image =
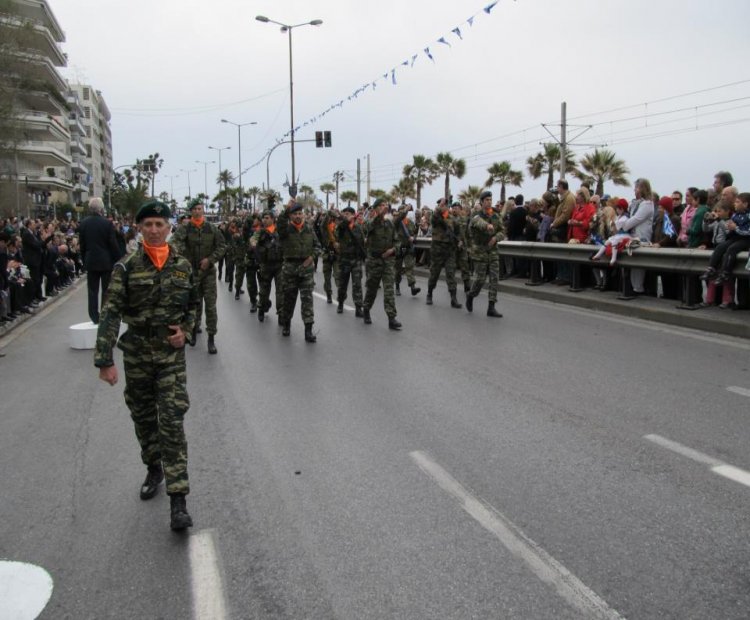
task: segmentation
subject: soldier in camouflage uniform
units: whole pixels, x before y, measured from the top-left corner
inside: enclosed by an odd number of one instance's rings
[[[195,334],[200,333],[200,326],[203,300],[205,301],[206,323],[208,338],[208,352],[216,355],[215,337],[218,322],[216,306],[217,294],[217,278],[215,265],[225,253],[224,235],[212,224],[205,221],[203,204],[197,203],[191,207],[191,220],[184,226],[179,227],[172,238],[172,242],[177,250],[188,259],[192,267],[201,303],[198,308],[195,324],[195,332],[191,341],[192,346],[195,342]]]
[[[336,209],[330,209],[323,217],[319,227],[319,236],[322,248],[322,258],[324,285],[324,289],[327,299],[327,303],[332,303],[333,298],[332,279],[332,275],[338,289],[339,283],[339,273],[340,269],[339,258],[339,248],[335,233],[336,227],[340,220],[340,215]]]
[[[291,323],[298,293],[300,298],[302,319],[305,326],[305,341],[312,343],[316,342],[316,337],[313,333],[314,313],[313,299],[314,279],[314,258],[320,254],[320,245],[311,225],[305,221],[304,207],[292,199],[278,217],[277,228],[283,256],[282,277],[284,292],[284,302],[282,312],[282,336],[289,336]]]
[[[256,254],[259,265],[259,289],[258,320],[263,323],[266,314],[271,307],[270,294],[272,280],[275,286],[276,313],[281,324],[281,310],[283,306],[283,285],[281,281],[282,265],[282,252],[274,216],[272,211],[264,211],[262,215],[262,227],[254,232],[249,242],[251,250]]]
[[[235,283],[235,300],[239,300],[239,295],[243,292],[241,288],[243,279],[247,281],[247,288],[251,303],[250,308],[250,313],[255,313],[258,308],[257,304],[258,296],[258,281],[257,277],[259,267],[256,254],[250,247],[249,242],[253,233],[261,228],[261,219],[259,215],[255,215],[247,219],[244,224],[240,233],[241,242],[237,251],[237,259],[235,265],[236,278]]]
[[[228,290],[231,292],[233,288],[234,276],[234,261],[232,253],[227,251],[220,260],[224,265],[225,269],[224,282],[229,284]],[[220,231],[224,239],[225,247],[229,248],[231,245],[233,234],[231,227],[232,222],[225,222],[223,227]]]
[[[339,263],[338,302],[337,313],[343,313],[344,303],[347,297],[347,291],[350,278],[352,283],[352,296],[355,306],[355,317],[363,317],[362,264],[366,254],[364,234],[361,224],[358,223],[355,210],[351,207],[347,207],[342,210],[342,220],[336,228],[336,235],[339,246]]]
[[[411,290],[413,296],[417,295],[421,290],[416,284],[416,280],[414,275],[415,257],[415,248],[414,244],[417,232],[417,224],[407,216],[412,207],[408,205],[403,205],[399,210],[394,218],[394,225],[399,242],[400,250],[397,255],[395,261],[395,292],[396,296],[401,296],[400,285],[403,273],[406,275],[407,283]]]
[[[464,288],[464,293],[467,295],[471,288],[471,273],[469,257],[469,244],[467,240],[467,233],[469,218],[465,213],[464,209],[460,202],[454,202],[451,207],[454,218],[456,219],[458,231],[458,241],[456,251],[456,268],[461,272]]]
[[[130,411],[141,450],[141,458],[149,471],[139,493],[142,500],[153,498],[165,476],[167,493],[170,497],[172,530],[180,530],[193,525],[184,498],[190,491],[187,467],[187,445],[183,425],[184,416],[190,406],[186,385],[185,343],[192,332],[199,300],[193,281],[190,263],[165,242],[169,231],[170,207],[158,201],[149,201],[140,208],[135,219],[143,236],[143,245],[116,264],[98,327],[94,365],[98,367],[100,379],[114,386],[118,380],[118,372],[113,359],[113,347],[117,341],[121,320],[129,327],[116,345],[123,351],[125,378],[125,401]]]
[[[480,195],[480,212],[472,217],[469,225],[471,242],[470,252],[474,265],[474,278],[472,287],[466,298],[466,308],[469,312],[473,312],[473,298],[478,296],[484,284],[488,272],[489,273],[488,304],[487,316],[498,318],[502,316],[495,308],[499,276],[499,266],[497,244],[503,237],[503,229],[501,216],[492,206],[492,192],[486,191]]]
[[[395,256],[399,248],[393,222],[385,217],[389,210],[389,206],[386,200],[378,197],[374,202],[365,224],[366,238],[366,291],[363,310],[364,324],[371,324],[370,310],[375,300],[379,286],[382,282],[384,305],[389,321],[388,325],[390,329],[400,330],[402,325],[396,318],[397,312],[395,304],[394,285],[394,268]]]
[[[428,282],[428,291],[426,301],[426,305],[432,305],[433,301],[432,294],[438,280],[441,271],[444,267],[446,280],[451,299],[451,307],[461,309],[462,305],[457,301],[457,286],[455,276],[455,262],[459,231],[457,221],[450,212],[446,201],[443,197],[439,202],[431,218],[432,230],[430,275]]]

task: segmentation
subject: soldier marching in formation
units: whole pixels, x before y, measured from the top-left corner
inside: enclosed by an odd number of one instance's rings
[[[257,304],[258,296],[258,282],[257,277],[259,267],[256,254],[251,248],[249,243],[252,235],[262,227],[260,215],[255,215],[245,220],[240,232],[240,244],[235,259],[235,301],[242,293],[241,285],[244,279],[247,284],[247,290],[250,300],[250,313],[255,313],[258,308]]]
[[[487,316],[498,318],[502,316],[495,308],[499,277],[499,260],[497,244],[503,237],[502,221],[499,214],[492,206],[492,193],[486,190],[480,196],[480,211],[472,218],[469,226],[470,250],[471,257],[474,263],[474,278],[471,289],[466,295],[466,308],[469,312],[473,312],[473,298],[478,296],[489,272],[489,278],[488,297],[489,301]]]
[[[343,313],[344,303],[347,297],[347,290],[351,278],[352,297],[355,305],[355,317],[359,318],[363,316],[362,267],[366,254],[364,232],[361,225],[358,221],[354,208],[348,206],[342,210],[342,220],[337,226],[336,235],[339,246],[339,272],[337,313]]]
[[[404,274],[406,275],[407,283],[414,297],[422,290],[416,284],[416,280],[414,275],[415,257],[415,247],[414,243],[417,235],[417,226],[415,222],[407,216],[412,208],[407,205],[403,205],[399,210],[394,221],[397,235],[399,240],[400,248],[395,261],[395,292],[396,296],[401,296],[400,283]]]
[[[427,306],[433,304],[433,292],[436,286],[441,270],[445,268],[445,277],[451,300],[451,307],[460,309],[462,305],[457,299],[457,286],[455,277],[456,261],[456,250],[458,246],[459,234],[459,229],[457,220],[450,212],[447,201],[443,198],[439,201],[431,219],[432,228],[431,259],[430,272],[426,302]]]
[[[262,227],[254,232],[249,242],[251,250],[255,253],[259,266],[259,288],[258,321],[263,322],[265,316],[271,308],[270,293],[272,281],[275,287],[276,313],[281,324],[281,310],[283,303],[283,287],[281,279],[282,267],[282,252],[273,211],[267,210],[262,213]]]
[[[332,303],[333,299],[332,279],[336,282],[338,288],[340,266],[339,259],[339,243],[336,237],[336,227],[340,220],[340,215],[336,209],[330,209],[323,217],[320,222],[319,232],[319,236],[322,248],[322,265],[324,284],[324,290],[327,299],[327,303]]]

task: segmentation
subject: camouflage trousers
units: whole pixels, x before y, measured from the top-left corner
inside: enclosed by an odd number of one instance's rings
[[[451,243],[437,243],[433,242],[431,245],[431,257],[430,274],[428,282],[428,289],[433,290],[436,286],[441,270],[445,267],[445,275],[448,291],[455,292],[457,288],[455,276],[456,265],[455,256],[455,246]]]
[[[330,296],[333,292],[332,285],[332,275],[338,289],[339,283],[340,264],[339,257],[335,255],[331,256],[327,251],[323,256],[322,265],[322,269],[324,281],[323,285],[325,293]]]
[[[397,314],[395,303],[394,280],[394,267],[395,259],[391,257],[385,259],[381,258],[372,258],[368,257],[366,260],[366,269],[367,273],[366,282],[366,292],[364,302],[364,308],[370,310],[374,303],[377,293],[379,284],[382,282],[384,305],[386,313],[389,318],[395,318]]]
[[[413,251],[409,251],[405,256],[401,256],[395,259],[395,283],[399,285],[402,279],[402,275],[406,274],[407,283],[410,288],[416,285],[416,280],[414,275],[415,257]]]
[[[123,357],[126,384],[124,394],[135,428],[135,433],[141,448],[141,457],[144,465],[162,464],[166,481],[167,494],[189,493],[189,482],[187,468],[187,442],[183,426],[184,417],[190,405],[186,387],[185,349],[175,349],[165,343],[155,347],[147,338],[131,337],[134,352],[125,351]]]
[[[471,294],[476,297],[481,291],[489,272],[488,298],[490,302],[497,302],[497,297],[499,274],[499,263],[497,253],[492,254],[488,254],[486,258],[478,259],[474,259],[474,278],[471,289]]]
[[[355,258],[341,257],[339,265],[338,296],[337,301],[343,303],[346,299],[350,277],[352,285],[352,297],[356,307],[361,307],[363,303],[362,278],[362,260]]]
[[[259,298],[258,303],[260,310],[267,313],[271,306],[270,295],[272,281],[275,286],[275,291],[276,313],[280,315],[283,304],[282,263],[275,262],[273,263],[261,264],[258,275],[259,283]]]
[[[313,291],[314,287],[314,266],[303,267],[301,262],[285,260],[282,267],[282,277],[284,296],[283,312],[281,317],[282,323],[290,322],[293,316],[298,294],[300,299],[302,322],[308,324],[314,323]]]
[[[468,252],[465,248],[456,248],[456,267],[461,273],[461,277],[464,284],[464,288],[467,293],[470,289],[472,276],[471,269],[471,265]]]
[[[217,275],[215,267],[213,265],[204,271],[197,270],[196,275],[196,285],[200,302],[198,306],[195,325],[200,327],[204,303],[205,301],[206,329],[207,334],[212,335],[217,333],[217,327],[218,319],[216,303],[217,301]]]
[[[233,257],[225,255],[225,272],[224,281],[228,283],[233,283],[235,265]]]
[[[258,284],[257,280],[258,268],[258,264],[255,260],[251,261],[244,260],[235,262],[235,291],[239,291],[242,287],[244,278],[247,282],[247,289],[251,302],[256,302],[258,295]]]

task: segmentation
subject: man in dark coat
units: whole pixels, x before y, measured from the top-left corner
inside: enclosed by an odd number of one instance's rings
[[[33,291],[34,301],[44,301],[47,299],[42,294],[43,274],[42,270],[44,245],[38,233],[39,222],[34,220],[27,220],[21,230],[23,262],[28,266],[31,280],[33,283]]]
[[[112,223],[104,217],[104,206],[101,198],[96,197],[89,200],[89,210],[93,213],[82,221],[79,228],[79,244],[84,266],[87,272],[88,300],[88,313],[91,320],[95,325],[99,323],[99,290],[101,282],[102,301],[108,289],[114,263],[122,256],[117,243],[114,227]]]

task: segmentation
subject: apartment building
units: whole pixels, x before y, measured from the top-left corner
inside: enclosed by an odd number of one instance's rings
[[[104,197],[113,177],[112,166],[112,138],[110,124],[111,114],[101,92],[94,89],[91,85],[75,84],[70,84],[70,92],[73,98],[77,99],[81,107],[81,113],[80,120],[84,131],[83,142],[85,149],[85,162],[88,174],[88,195]]]

